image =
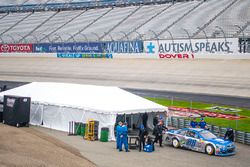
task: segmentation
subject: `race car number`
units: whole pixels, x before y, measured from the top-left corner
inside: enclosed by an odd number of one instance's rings
[[[196,144],[196,140],[190,139],[188,139],[186,143],[187,146],[194,147]]]

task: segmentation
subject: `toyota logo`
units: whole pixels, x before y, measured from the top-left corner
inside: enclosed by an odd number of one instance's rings
[[[8,52],[10,49],[9,45],[5,44],[1,46],[1,51],[4,52]]]

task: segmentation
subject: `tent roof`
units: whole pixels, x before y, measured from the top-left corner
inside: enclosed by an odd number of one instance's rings
[[[76,108],[82,108],[85,110],[89,110],[93,112],[104,113],[122,114],[124,113],[129,114],[136,113],[149,112],[166,111],[167,107],[160,105],[138,96],[116,87],[97,86],[91,85],[72,84],[68,83],[61,83],[39,82],[35,82],[25,85],[6,91],[0,93],[0,99],[5,95],[26,96],[31,98],[32,102],[52,105],[56,105],[69,107]]]

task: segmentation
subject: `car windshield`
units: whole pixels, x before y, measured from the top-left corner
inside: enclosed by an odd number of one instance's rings
[[[215,135],[208,131],[202,130],[204,131],[199,132],[202,137],[206,139],[210,139],[217,138]]]

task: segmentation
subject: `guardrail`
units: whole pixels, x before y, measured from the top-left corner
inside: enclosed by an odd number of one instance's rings
[[[171,117],[168,125],[177,128],[182,128],[189,127],[190,123],[190,120],[182,118],[175,117]],[[235,138],[235,142],[241,143],[244,144],[250,145],[250,133],[245,132],[241,131],[234,130]],[[222,127],[213,125],[208,125],[209,128],[212,133],[219,137],[224,137],[224,136],[226,132],[227,128]]]

